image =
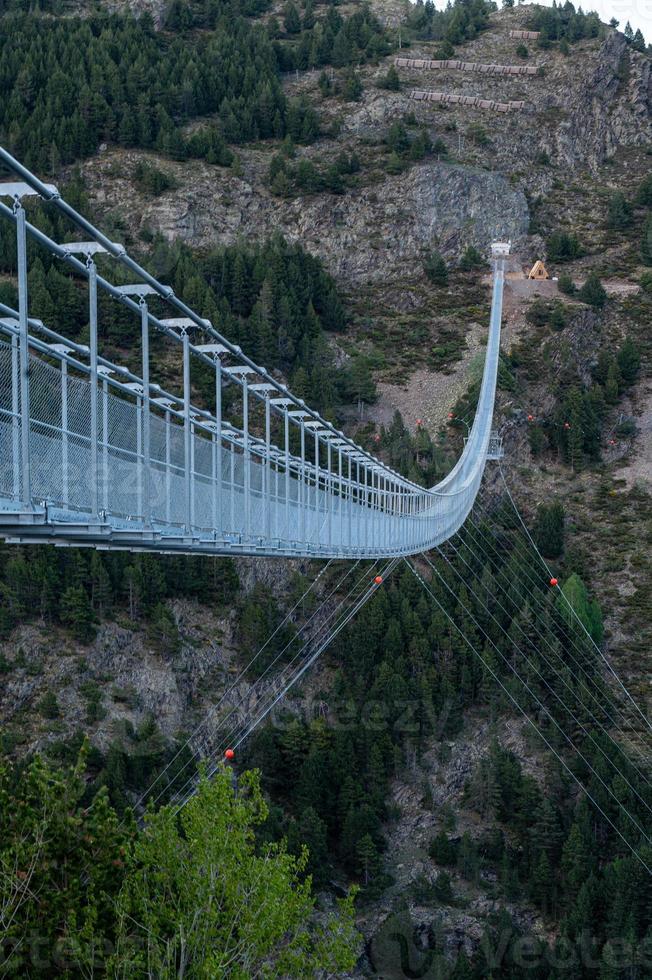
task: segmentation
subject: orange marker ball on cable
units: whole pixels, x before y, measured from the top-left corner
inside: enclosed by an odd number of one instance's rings
[[[554,577],[553,576],[550,580],[550,586],[552,586],[553,587],[558,585],[558,579]]]
[[[233,749],[229,748],[225,750],[224,756],[227,761],[231,761],[234,759],[235,753]]]
[[[374,578],[374,582],[377,586],[378,585],[382,584],[383,580],[382,576],[379,575]]]

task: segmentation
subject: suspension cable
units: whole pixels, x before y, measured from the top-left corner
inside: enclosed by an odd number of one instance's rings
[[[614,730],[627,739],[628,734],[609,713],[596,694],[583,679],[584,674],[610,706],[620,712],[623,721],[627,721],[626,717],[615,701],[609,698],[609,689],[602,678],[593,676],[578,658],[581,657],[582,651],[573,640],[572,635],[565,634],[571,647],[566,652],[571,661],[578,669],[577,682],[593,700],[602,714],[606,715]],[[489,564],[496,572],[496,584],[506,597],[507,601],[513,603],[508,590],[500,579],[501,568],[499,564],[501,557],[490,537],[484,533],[480,525],[470,520],[466,525],[470,540],[474,541],[476,547],[481,548]],[[531,600],[537,593],[538,583],[534,582],[532,588],[529,601],[534,616],[532,625],[536,633],[550,651],[552,656],[559,658],[545,632],[545,626],[541,611]],[[634,742],[631,747],[637,750],[639,756],[646,764],[650,761],[638,750],[638,745]],[[621,752],[625,753],[623,747],[610,736],[605,727],[601,726]],[[470,546],[464,537],[457,535],[465,549]],[[496,556],[494,560],[489,553],[489,546]],[[574,696],[580,701],[579,693],[574,691]],[[472,526],[477,533],[475,537],[470,529]],[[643,773],[639,772],[640,777],[648,781]],[[463,553],[456,549],[463,561]],[[577,652],[578,657],[574,656],[573,651]],[[513,554],[519,554],[515,549]],[[517,626],[523,631],[517,621]],[[586,703],[587,710],[591,710]]]
[[[320,624],[315,634],[307,637],[300,648],[295,652],[291,660],[280,669],[280,683],[283,684],[283,677],[291,671],[296,662],[310,649],[316,644],[318,645],[331,628],[331,623],[335,620],[341,610],[352,598],[361,584],[375,569],[377,562],[374,562],[371,568],[365,568],[362,573],[353,584],[346,595],[339,600],[334,608],[329,611],[326,617]],[[247,724],[246,720],[242,723],[236,718],[226,736],[223,737],[220,745],[216,750],[230,745],[232,740],[237,737],[242,726]],[[275,695],[273,689],[268,688],[262,695],[260,704],[264,704],[266,700],[271,700]],[[236,705],[225,721],[241,707],[242,701]],[[253,710],[258,710],[259,705]]]
[[[416,569],[412,559],[405,558],[404,560],[422,586],[429,594],[450,623],[456,630],[467,645],[482,663],[486,670],[490,673],[513,704],[571,777],[617,834],[626,846],[651,876],[652,871],[638,851],[633,847],[595,799],[588,789],[579,779],[514,696],[508,689],[490,665],[469,640]]]
[[[293,677],[286,685],[280,693],[275,696],[273,702],[260,713],[257,719],[250,723],[245,732],[240,735],[234,747],[238,747],[253,731],[296,682],[315,661],[325,648],[330,645],[345,626],[350,622],[353,617],[376,591],[376,587],[372,585],[367,587],[361,595],[352,604],[345,608],[343,614],[334,626],[329,631],[326,636],[319,640],[318,647],[300,667]],[[383,581],[390,574],[400,559],[394,558],[386,565],[382,572]]]

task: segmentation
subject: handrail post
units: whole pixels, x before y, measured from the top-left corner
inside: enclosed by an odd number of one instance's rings
[[[349,453],[348,456],[348,508],[348,545],[351,549],[353,545],[352,532],[353,504],[352,460]]]
[[[338,447],[338,469],[339,491],[339,550],[342,550],[344,539],[343,527],[344,515],[344,498],[343,475],[343,464],[341,447]]]
[[[99,511],[99,467],[98,444],[98,329],[97,302],[97,271],[95,263],[89,255],[87,261],[89,292],[89,345],[90,353],[89,357],[90,377],[90,446],[91,496],[91,513],[96,516]]]
[[[142,517],[145,525],[150,527],[152,518],[151,483],[151,429],[150,406],[150,375],[149,352],[149,322],[148,307],[142,296],[140,300],[141,318],[141,342],[143,393],[142,420],[143,443],[142,448],[143,470],[143,498]]]
[[[166,505],[165,509],[166,515],[166,522],[169,526],[171,522],[171,430],[171,413],[168,407],[165,411],[165,470],[166,476],[165,480],[166,490]]]
[[[315,428],[314,439],[315,475],[315,516],[316,544],[319,550],[321,537],[320,518],[319,488],[320,460],[320,454],[319,437]]]
[[[222,539],[223,535],[222,500],[222,393],[222,370],[220,357],[218,354],[215,358],[215,415],[216,423],[215,446],[215,458],[216,480],[214,491],[216,518],[215,527]]]
[[[251,484],[251,474],[250,470],[251,460],[249,436],[249,405],[248,384],[246,374],[242,376],[243,415],[243,462],[244,472],[243,476],[244,490],[244,534],[247,539],[250,535],[250,506]]]
[[[305,453],[306,449],[305,440],[305,427],[303,418],[299,419],[300,431],[300,446],[301,468],[301,478],[300,482],[301,494],[301,502],[300,506],[301,516],[301,539],[304,544],[306,543],[306,509],[308,505],[309,495],[308,488],[306,484],[306,465]]]
[[[270,536],[270,525],[272,501],[271,484],[271,422],[270,389],[265,391],[265,459],[264,472],[265,486],[264,505],[265,509],[264,522],[264,531],[266,539],[269,540]]]
[[[333,499],[333,483],[331,471],[332,455],[330,440],[327,443],[327,476],[328,486],[326,499],[328,508],[327,515],[327,541],[329,548],[332,546],[332,521]]]
[[[19,360],[21,427],[21,500],[28,509],[32,509],[31,467],[30,454],[30,415],[28,307],[26,224],[26,214],[22,205],[17,200],[13,209],[16,216],[17,243],[18,293],[19,319]]]
[[[289,541],[290,533],[290,445],[289,422],[289,411],[287,405],[284,408],[284,427],[285,449],[285,505],[286,537]]]
[[[191,408],[190,397],[190,344],[188,330],[184,328],[182,332],[183,356],[183,390],[184,412],[184,467],[185,489],[185,525],[188,536],[192,533],[192,504],[193,488],[191,468],[191,442],[192,438],[190,412]]]
[[[68,508],[69,498],[69,444],[68,421],[68,372],[66,360],[64,356],[61,361],[61,414],[62,436],[62,501],[64,508]]]

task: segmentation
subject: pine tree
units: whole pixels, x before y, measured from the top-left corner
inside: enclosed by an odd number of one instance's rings
[[[590,305],[601,309],[605,304],[607,300],[607,294],[596,272],[590,272],[584,284],[578,291],[578,297],[584,302]]]
[[[359,841],[357,845],[356,851],[359,869],[363,875],[364,885],[367,886],[378,870],[379,861],[377,848],[372,837],[366,833]]]
[[[645,265],[652,266],[652,210],[647,216],[644,223],[643,228],[640,253],[642,261]]]
[[[88,643],[95,637],[95,618],[86,590],[80,586],[72,586],[63,593],[61,600],[61,620],[70,627],[75,637],[83,643]]]
[[[620,348],[617,355],[617,363],[624,385],[628,387],[634,384],[638,376],[641,361],[640,354],[634,341],[629,337],[627,337]]]
[[[433,284],[443,286],[448,285],[448,272],[446,264],[443,258],[439,252],[433,251],[424,264],[424,270],[428,278]]]
[[[547,852],[542,850],[532,875],[531,879],[530,888],[533,899],[537,902],[545,913],[551,912],[554,903],[553,892],[552,894],[554,879]]]
[[[631,224],[632,216],[632,211],[631,206],[622,192],[616,191],[610,196],[608,205],[607,218],[607,228],[614,230],[622,230],[626,228]]]
[[[538,548],[545,557],[554,559],[561,556],[564,546],[564,509],[561,503],[557,502],[549,505],[542,504],[538,506],[534,532],[534,537]]]
[[[294,3],[290,1],[285,7],[283,17],[285,29],[288,34],[296,34],[300,32],[301,28],[301,20],[297,8]]]

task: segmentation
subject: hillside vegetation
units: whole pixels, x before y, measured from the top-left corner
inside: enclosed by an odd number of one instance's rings
[[[65,196],[251,356],[389,464],[428,487],[442,477],[458,455],[475,409],[489,305],[488,247],[495,238],[511,239],[496,416],[507,457],[489,472],[473,521],[443,550],[400,566],[271,718],[207,779],[192,748],[219,763],[229,715],[214,711],[227,691],[240,727],[272,689],[274,670],[291,662],[306,628],[348,594],[346,563],[183,558],[7,545],[0,547],[0,976],[319,977],[630,980],[648,975],[652,900],[649,766],[650,562],[652,243],[652,71],[644,37],[567,3],[550,8],[460,0],[439,11],[433,3],[212,0],[149,5],[10,0],[0,4],[0,139],[21,161],[65,190]],[[89,333],[84,285],[44,250],[30,244],[30,313],[82,343]],[[138,319],[100,299],[101,351],[139,370]],[[528,77],[395,68],[396,55],[539,67]],[[409,99],[415,87],[526,103],[525,111],[504,114]],[[16,257],[11,227],[0,224],[0,302],[16,308]],[[178,390],[179,357],[158,337],[152,347],[153,380]],[[45,206],[29,201],[29,220],[61,242],[71,229]],[[211,381],[195,372],[193,399],[211,405]],[[539,257],[554,278],[535,284],[524,275]],[[638,714],[605,665],[605,656],[643,709]],[[240,407],[227,391],[224,413],[237,424]],[[521,526],[506,480],[546,565]],[[540,31],[537,41],[510,38],[511,29]],[[364,584],[377,570],[365,564],[354,573]]]

